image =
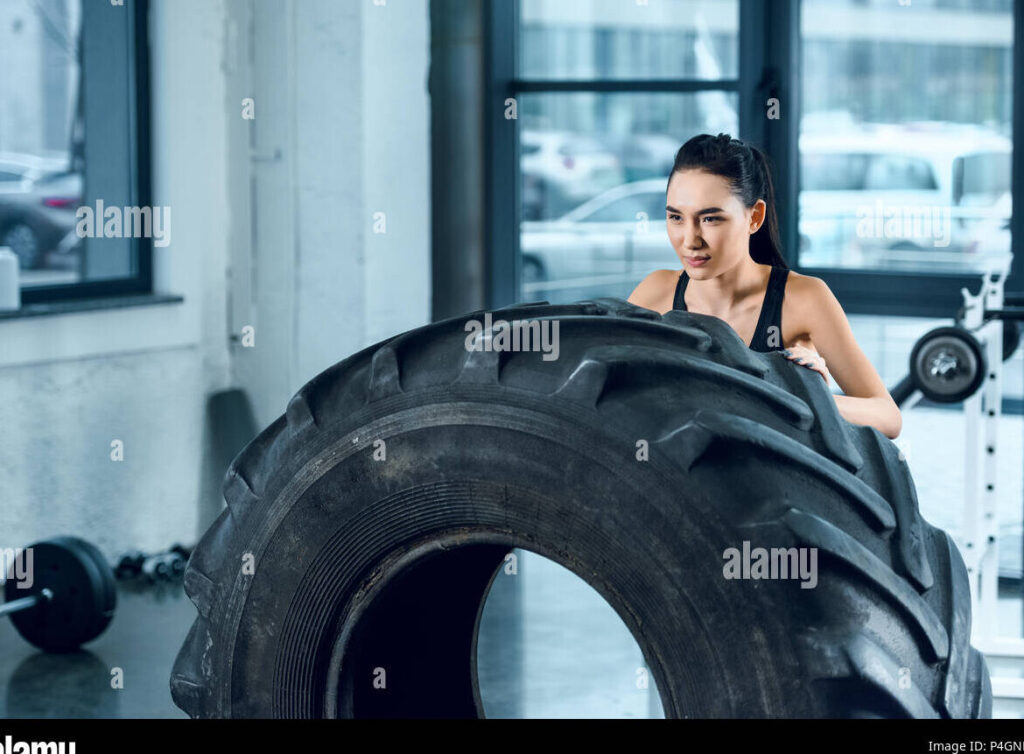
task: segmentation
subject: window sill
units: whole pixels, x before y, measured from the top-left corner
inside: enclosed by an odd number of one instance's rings
[[[19,310],[0,310],[0,321],[4,320],[82,312],[163,304],[180,303],[184,301],[184,296],[173,294],[137,294],[131,295],[24,304]]]
[[[20,310],[0,312],[0,368],[34,365],[89,358],[108,357],[196,346],[201,340],[202,325],[199,308],[194,301],[188,302],[182,294],[154,293],[25,304]]]

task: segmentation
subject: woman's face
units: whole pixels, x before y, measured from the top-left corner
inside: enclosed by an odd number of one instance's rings
[[[670,240],[688,275],[700,279],[715,277],[749,257],[749,237],[763,222],[766,206],[764,200],[758,200],[752,208],[747,209],[731,190],[726,179],[699,169],[690,169],[673,174],[667,190],[666,209],[667,230]]]

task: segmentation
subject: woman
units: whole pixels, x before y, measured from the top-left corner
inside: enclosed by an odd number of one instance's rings
[[[845,394],[834,396],[841,415],[852,423],[873,426],[890,438],[898,437],[902,424],[901,414],[874,367],[857,344],[840,304],[822,280],[790,271],[780,253],[773,187],[765,154],[723,133],[715,137],[705,134],[688,140],[677,153],[667,189],[666,219],[669,238],[682,263],[684,270],[657,270],[646,277],[631,294],[628,302],[663,313],[677,309],[715,316],[727,322],[751,349],[764,352],[780,349],[785,357],[820,374],[828,385],[830,373]]]

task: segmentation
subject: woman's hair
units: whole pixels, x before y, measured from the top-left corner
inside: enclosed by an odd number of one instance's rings
[[[689,169],[700,169],[727,179],[733,192],[747,208],[752,208],[759,198],[766,202],[766,219],[750,239],[749,252],[752,259],[759,263],[782,267],[788,267],[781,253],[775,202],[774,189],[767,157],[762,151],[724,133],[716,135],[702,134],[689,139],[677,152],[669,180],[678,172]]]

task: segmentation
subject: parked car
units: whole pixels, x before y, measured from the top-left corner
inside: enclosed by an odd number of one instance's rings
[[[980,257],[1010,254],[1008,235],[1002,231],[1010,210],[1011,140],[979,127],[940,123],[921,123],[901,125],[867,125],[800,135],[800,209],[801,263],[808,266],[843,266],[920,269],[924,264],[941,263],[949,267],[971,268],[980,264]]]
[[[620,161],[598,138],[574,132],[525,130],[521,135],[520,150],[520,166],[523,177],[522,210],[524,219],[542,219],[559,216],[571,208],[609,188],[624,183],[625,177]]]
[[[652,178],[662,178],[666,184],[677,153],[684,141],[665,134],[649,133],[641,133],[605,138],[611,150],[618,158],[622,166],[625,181],[632,182]]]
[[[619,185],[582,204],[555,220],[522,223],[520,241],[522,252],[524,283],[552,283],[605,276],[608,282],[631,281],[653,270],[678,264],[665,227],[665,199],[667,176]]]
[[[1009,253],[1010,177],[1010,145],[1007,139],[978,128],[924,125],[805,135],[801,138],[802,184],[800,203],[801,263],[807,266],[859,265],[864,267],[921,269],[925,264],[940,262],[947,268],[981,266],[983,257]],[[664,229],[666,176],[617,185],[554,219],[521,223],[522,274],[529,293],[587,289],[587,295],[620,295],[650,271],[679,264]],[[937,212],[944,238],[928,233],[899,237],[858,233],[858,223],[864,223],[864,211],[920,210]]]
[[[0,153],[0,246],[9,246],[19,260],[19,266],[24,269],[34,269],[45,265],[48,256],[75,226],[75,212],[82,200],[82,179],[81,174],[66,172],[67,160],[42,158],[29,155]]]

